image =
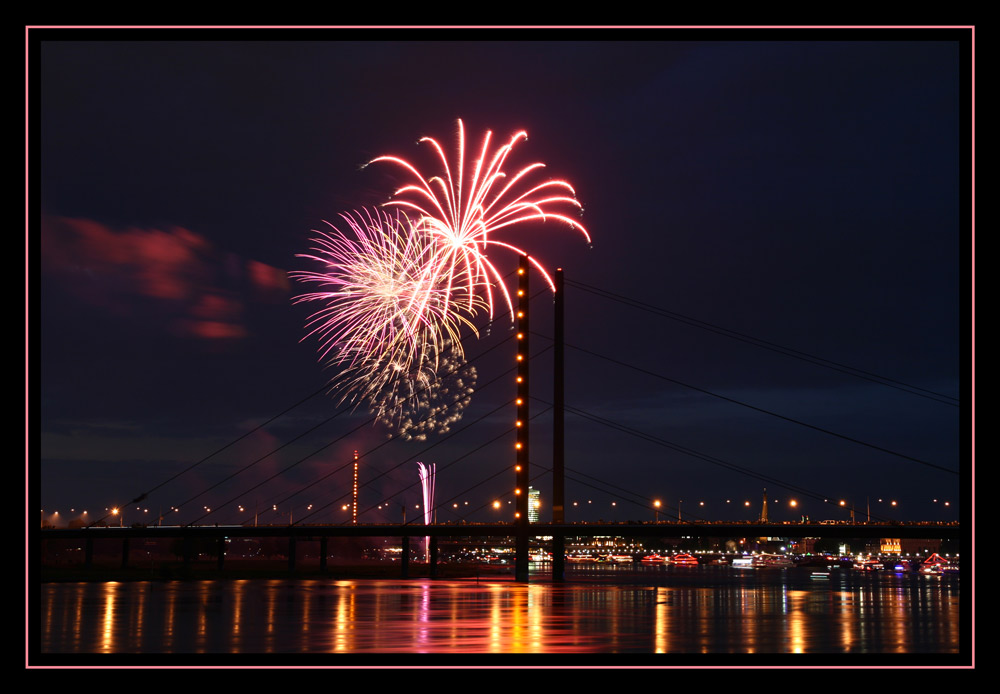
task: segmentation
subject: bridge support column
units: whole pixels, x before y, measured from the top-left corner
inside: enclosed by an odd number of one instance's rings
[[[437,578],[438,546],[438,536],[431,536],[429,539],[430,546],[429,553],[429,574],[431,578]]]
[[[527,583],[529,575],[529,488],[530,483],[528,446],[529,410],[529,324],[528,319],[529,291],[528,276],[529,260],[527,255],[521,255],[518,269],[518,303],[516,311],[516,430],[515,497],[515,581]]]
[[[564,477],[564,299],[564,280],[562,268],[557,268],[555,275],[554,316],[554,341],[553,422],[553,524],[565,524]],[[565,577],[565,535],[557,533],[553,535],[552,550],[552,581],[563,581]]]
[[[553,535],[552,546],[552,580],[558,582],[564,581],[565,577],[565,571],[564,567],[565,561],[565,537],[560,534]]]

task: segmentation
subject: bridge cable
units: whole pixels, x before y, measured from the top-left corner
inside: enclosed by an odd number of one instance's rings
[[[563,343],[570,348],[615,364],[701,393],[807,428],[913,462],[958,476],[958,471],[894,451],[808,423],[725,396],[616,359],[567,343]],[[553,339],[545,335],[534,333],[540,337],[547,339]]]
[[[576,415],[636,437],[686,455],[694,457],[730,470],[795,492],[807,497],[832,505],[837,506],[834,502],[830,501],[831,497],[808,489],[752,470],[678,445],[642,431],[637,430],[607,419],[567,405],[566,410]],[[537,398],[533,398],[545,404],[549,404]],[[577,474],[584,474],[577,471],[573,471]]]
[[[564,283],[590,293],[645,311],[674,320],[787,356],[912,394],[956,407],[960,406],[958,398],[919,387],[820,357],[786,347],[648,304],[644,302],[617,294],[564,277]]]

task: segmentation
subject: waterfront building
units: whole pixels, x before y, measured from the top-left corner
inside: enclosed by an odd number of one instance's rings
[[[528,513],[529,523],[535,523],[539,522],[540,502],[540,490],[533,488],[529,486],[529,496]]]

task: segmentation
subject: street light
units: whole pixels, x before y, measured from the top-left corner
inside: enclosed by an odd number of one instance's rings
[[[655,511],[654,510],[655,517],[655,521],[658,522],[658,518],[659,510],[661,506],[661,504],[660,500],[654,500],[653,504]]]

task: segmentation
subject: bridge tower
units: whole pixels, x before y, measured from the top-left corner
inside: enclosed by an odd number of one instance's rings
[[[529,522],[529,457],[528,452],[529,386],[529,331],[528,308],[529,301],[528,286],[528,255],[522,255],[519,259],[516,319],[516,417],[515,426],[516,436],[515,449],[516,453],[515,472],[515,581],[528,582]]]
[[[766,487],[763,492],[762,507],[759,522],[763,523],[767,523],[768,521],[767,500]]]
[[[354,452],[353,474],[352,495],[352,524],[357,526],[358,500],[358,491],[359,487],[358,483],[359,473],[359,455],[357,449]]]
[[[565,435],[564,418],[564,281],[562,268],[557,268],[555,275],[554,318],[554,334],[555,338],[553,368],[554,373],[553,390],[553,511],[552,520],[553,524],[565,524],[564,481]],[[564,580],[565,544],[565,536],[560,533],[554,536],[552,542],[552,578],[555,582]]]

